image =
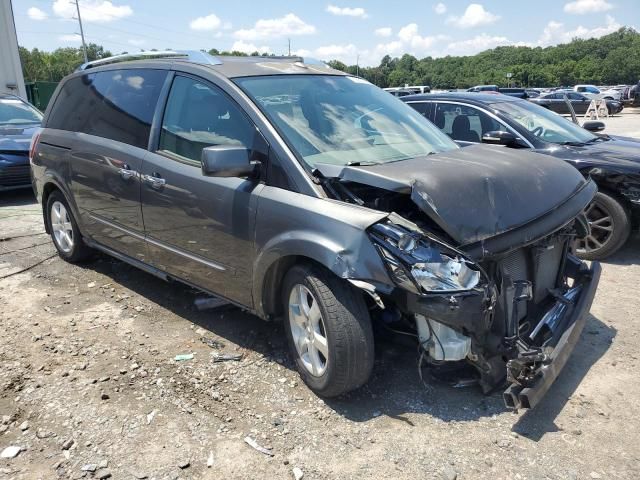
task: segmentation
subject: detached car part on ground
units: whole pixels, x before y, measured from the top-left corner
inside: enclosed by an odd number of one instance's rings
[[[604,127],[603,122],[585,122],[583,128],[563,117],[533,103],[500,95],[454,93],[405,97],[401,98],[422,114],[453,139],[464,146],[482,143],[496,144],[519,150],[526,149],[563,159],[581,172],[585,178],[590,177],[597,183],[599,191],[586,211],[592,233],[577,243],[576,252],[582,259],[601,260],[615,253],[625,244],[632,230],[640,226],[640,140],[606,135],[599,133]],[[535,169],[537,157],[529,157],[531,161],[530,167]],[[566,105],[568,112],[572,105]]]
[[[578,340],[599,281],[600,267],[595,261],[590,267],[568,251],[573,241],[590,233],[583,211],[597,191],[594,183],[560,160],[526,152],[482,146],[462,149],[409,107],[364,80],[297,58],[216,58],[197,52],[197,56],[174,53],[153,53],[167,58],[121,63],[116,59],[96,63],[62,81],[35,142],[32,164],[36,194],[44,209],[46,226],[62,259],[80,261],[96,248],[165,279],[176,279],[231,301],[265,319],[282,319],[299,372],[309,387],[322,396],[337,396],[365,384],[374,365],[373,324],[414,336],[431,373],[452,366],[471,366],[485,393],[510,383],[504,399],[509,407],[533,407],[551,386]]]

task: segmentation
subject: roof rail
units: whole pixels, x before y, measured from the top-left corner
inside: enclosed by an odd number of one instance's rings
[[[172,58],[181,59],[187,59],[196,63],[212,65],[218,65],[222,63],[219,59],[205,52],[199,51],[188,51],[167,50],[163,51],[148,51],[122,54],[91,61],[83,64],[78,67],[77,71],[83,71],[94,67],[111,64],[135,60]]]

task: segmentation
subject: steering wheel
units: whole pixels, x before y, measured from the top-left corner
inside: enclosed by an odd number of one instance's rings
[[[535,128],[530,132],[535,136],[538,137],[542,136],[544,132],[544,128],[541,126],[539,126]]]

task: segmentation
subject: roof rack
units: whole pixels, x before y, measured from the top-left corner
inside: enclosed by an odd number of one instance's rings
[[[207,65],[220,65],[223,63],[220,58],[213,56],[206,52],[195,50],[167,50],[163,51],[148,51],[122,54],[96,60],[85,63],[79,66],[76,71],[84,71],[95,67],[123,62],[136,60],[151,59],[180,59],[189,61],[195,63]],[[319,60],[312,58],[304,58],[300,56],[268,56],[266,57],[237,57],[235,58],[249,59],[261,58],[268,61],[282,60],[309,65],[323,66],[328,67],[325,63]]]
[[[149,59],[163,59],[167,58],[186,59],[196,63],[212,65],[219,65],[223,63],[217,58],[205,52],[199,51],[188,51],[166,50],[164,51],[148,51],[122,54],[96,60],[85,63],[79,66],[77,70],[80,71],[86,70],[94,67],[134,60]]]

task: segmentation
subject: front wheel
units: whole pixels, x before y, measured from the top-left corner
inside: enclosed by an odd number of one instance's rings
[[[295,266],[287,274],[284,281],[283,298],[285,313],[285,328],[291,351],[294,356],[299,373],[309,388],[319,395],[326,397],[334,397],[355,389],[366,383],[372,371],[374,360],[374,343],[371,323],[364,299],[352,286],[328,271],[312,266]]]
[[[591,232],[586,238],[577,240],[576,245],[576,254],[581,258],[589,260],[601,260],[611,255],[621,248],[629,237],[631,226],[629,215],[623,205],[615,198],[599,191],[585,211]]]

